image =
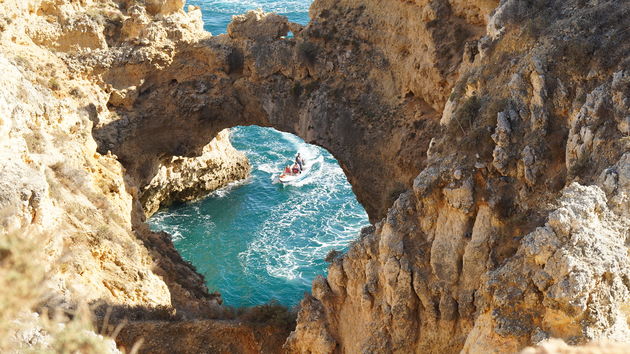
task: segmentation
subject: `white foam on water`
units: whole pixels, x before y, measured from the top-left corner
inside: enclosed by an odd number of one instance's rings
[[[171,236],[172,241],[178,241],[184,238],[183,234],[179,231],[175,230],[171,230],[173,231],[168,232]]]
[[[311,230],[295,230],[296,225],[300,225],[300,220],[309,225],[309,220],[317,219],[320,211],[328,207],[328,202],[340,192],[339,187],[346,177],[338,165],[326,162],[324,156],[314,147],[316,153],[303,148],[304,144],[291,135],[285,135],[286,140],[294,144],[295,148],[300,149],[311,156],[317,156],[316,161],[311,161],[313,169],[305,179],[287,184],[292,187],[300,187],[311,183],[314,188],[306,192],[297,188],[295,194],[291,195],[287,204],[293,206],[287,210],[286,204],[278,206],[271,211],[271,215],[246,250],[238,255],[244,269],[250,269],[252,274],[262,267],[269,276],[290,280],[303,279],[303,270],[313,265],[325,257],[330,250],[343,248],[358,235],[361,225],[357,223],[344,226],[344,218],[354,215],[354,220],[364,220],[359,213],[348,213],[345,209],[351,209],[351,203],[347,202],[333,215],[321,223],[319,232],[315,233]],[[322,235],[326,235],[326,239],[322,239]]]
[[[299,180],[286,183],[284,184],[290,186],[299,187],[311,184],[320,181],[321,174],[323,166],[324,157],[320,155],[316,160],[309,159],[305,159],[307,164],[311,164],[307,173],[307,176]]]
[[[173,241],[179,241],[185,238],[190,231],[186,228],[191,222],[181,223],[182,220],[194,220],[196,225],[202,225],[206,229],[214,229],[216,226],[211,215],[205,214],[199,204],[188,204],[185,209],[172,209],[161,210],[151,216],[150,222],[152,230],[165,231],[171,235]]]
[[[236,127],[233,135],[238,139],[236,145],[247,154],[253,167],[252,176],[247,181],[234,183],[211,194],[216,198],[227,198],[236,186],[248,183],[258,186],[262,183],[273,183],[285,165],[292,163],[297,151],[302,155],[311,169],[303,180],[280,186],[261,190],[261,196],[265,193],[279,193],[283,202],[276,204],[267,204],[274,196],[262,202],[257,215],[263,210],[265,216],[247,236],[245,248],[238,251],[237,261],[246,278],[254,280],[262,290],[279,280],[308,289],[315,273],[321,272],[323,261],[329,251],[345,249],[357,236],[361,227],[365,226],[367,218],[364,211],[358,207],[354,198],[345,199],[349,192],[345,174],[332,157],[320,148],[306,143],[294,135],[270,130],[261,130],[253,140],[250,131]],[[195,203],[192,213],[174,210],[170,217],[187,218],[210,234],[217,229],[209,216],[202,215],[204,207]],[[186,230],[174,227],[164,229],[179,238],[186,234]],[[152,224],[175,224],[175,219],[159,219],[159,214]],[[225,276],[220,273],[215,275],[218,279]],[[248,203],[257,202],[250,196]],[[238,297],[238,290],[230,289]],[[223,277],[221,282],[230,281]]]
[[[308,176],[303,179],[291,182],[285,184],[298,187],[310,184],[320,178],[321,171],[324,166],[324,157],[321,152],[319,147],[306,143],[295,135],[288,133],[280,132],[282,138],[292,146],[296,154],[299,153],[309,167]],[[287,164],[292,164],[293,160],[287,162]]]
[[[184,235],[187,231],[178,225],[171,225],[166,222],[173,216],[165,213],[164,212],[162,216],[157,214],[151,217],[154,218],[151,223],[155,224],[160,231],[164,231],[171,235],[173,241],[177,241],[183,239]]]
[[[308,12],[310,5],[310,1],[263,1],[241,0],[222,0],[220,1],[214,1],[210,4],[207,5],[206,9],[216,12],[229,14],[242,12],[249,10],[261,8],[268,12],[277,12],[281,13],[296,12]]]
[[[224,198],[229,195],[229,194],[233,189],[241,186],[247,184],[252,183],[252,179],[251,176],[248,177],[242,180],[234,181],[229,183],[225,186],[216,190],[208,195],[214,197],[219,198]],[[195,207],[199,208],[198,204]]]
[[[264,163],[257,166],[258,171],[259,170],[268,173],[275,173],[278,171],[278,167],[277,164],[268,163]]]

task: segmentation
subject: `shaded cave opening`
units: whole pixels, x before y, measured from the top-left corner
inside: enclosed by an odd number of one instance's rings
[[[326,256],[345,251],[353,240],[357,238],[362,228],[370,225],[366,211],[357,200],[347,179],[337,160],[325,149],[307,143],[296,135],[258,126],[239,126],[230,129],[230,141],[236,149],[246,154],[251,164],[251,173],[245,180],[234,182],[198,201],[175,204],[159,210],[148,221],[153,231],[165,231],[172,235],[174,245],[184,259],[190,262],[205,279],[209,291],[221,293],[224,305],[236,307],[247,307],[273,303],[288,307],[295,307],[309,290],[316,275],[325,275],[327,270]],[[277,182],[277,177],[285,166],[292,163],[298,151],[303,156],[310,169],[303,179],[286,184]]]

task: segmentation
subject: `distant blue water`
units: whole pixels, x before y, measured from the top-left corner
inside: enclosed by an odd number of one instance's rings
[[[215,35],[226,33],[227,24],[230,22],[233,15],[242,14],[250,10],[254,10],[260,8],[268,12],[275,12],[288,17],[290,21],[302,24],[305,24],[309,22],[308,10],[312,1],[304,0],[219,0],[188,0],[187,4],[201,7],[206,30]]]

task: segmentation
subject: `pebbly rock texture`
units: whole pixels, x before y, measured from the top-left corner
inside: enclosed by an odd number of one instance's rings
[[[339,161],[374,225],[364,229],[347,253],[332,260],[328,275],[314,280],[312,294],[303,300],[296,328],[284,345],[286,351],[299,353],[358,352],[513,352],[555,336],[575,345],[597,340],[629,341],[630,268],[628,255],[630,183],[630,59],[629,4],[616,1],[430,1],[317,0],[310,9],[311,21],[305,28],[278,16],[255,11],[236,18],[225,35],[211,36],[202,30],[200,11],[192,6],[183,12],[181,1],[126,1],[66,3],[30,0],[0,3],[0,96],[2,160],[0,205],[8,212],[2,227],[38,226],[43,230],[56,230],[47,243],[52,287],[63,303],[82,298],[141,310],[128,340],[147,329],[153,347],[177,345],[171,333],[193,332],[181,346],[200,344],[192,336],[208,326],[221,326],[206,319],[223,316],[219,296],[208,294],[201,276],[177,254],[167,234],[150,232],[143,220],[158,204],[206,192],[213,184],[197,177],[207,166],[203,151],[223,129],[238,125],[272,126],[327,148]],[[144,322],[143,310],[161,305],[180,316],[170,324]],[[248,329],[232,328],[244,340],[234,350],[249,350],[257,346]],[[236,157],[234,172],[244,169]],[[216,175],[230,175],[228,166]]]
[[[484,319],[479,320],[467,338],[464,351],[475,352],[494,347],[509,351],[519,350],[519,346],[550,337],[570,339],[574,344],[603,338],[625,342],[630,334],[628,326],[626,304],[630,296],[627,280],[630,264],[624,251],[630,225],[627,218],[621,218],[607,208],[604,192],[596,186],[586,187],[574,183],[562,191],[558,208],[550,213],[545,225],[524,236],[517,252],[510,260],[486,275],[486,288],[482,292],[492,294],[492,298],[480,300],[478,308],[490,310],[479,317],[488,319],[487,325]],[[530,282],[518,281],[525,275]]]

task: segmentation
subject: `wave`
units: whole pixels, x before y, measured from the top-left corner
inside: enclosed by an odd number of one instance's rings
[[[337,166],[324,164],[324,157],[320,156],[318,162],[321,166],[306,179],[289,185],[293,187],[300,187],[311,183],[314,187],[308,190],[295,189],[286,202],[273,208],[255,238],[239,256],[241,264],[249,274],[260,274],[263,269],[269,276],[289,280],[301,280],[308,283],[312,278],[311,269],[322,267],[322,261],[331,249],[344,249],[356,236],[361,228],[366,222],[365,212],[356,206],[356,202],[337,203],[344,195],[339,189],[338,180],[322,172],[326,167],[330,170],[341,169]]]
[[[258,9],[262,9],[268,12],[288,13],[303,12],[308,12],[311,1],[263,1],[241,0],[224,0],[207,2],[196,0],[198,1],[191,1],[190,4],[195,4],[202,7],[202,9],[219,13],[229,14],[238,13],[242,13],[248,10]]]
[[[253,172],[248,180],[231,184],[213,193],[209,199],[161,211],[151,218],[152,227],[168,231],[176,237],[175,244],[185,258],[193,262],[206,278],[209,287],[222,292],[226,303],[255,305],[275,297],[284,304],[291,305],[297,303],[315,276],[326,272],[325,257],[331,249],[343,251],[367,223],[367,215],[355,199],[343,171],[332,156],[325,150],[306,143],[298,137],[271,129],[255,127],[236,127],[231,136],[234,147],[248,154]],[[293,161],[296,152],[300,152],[313,168],[303,180],[287,185],[273,185],[269,178],[277,176],[282,167]]]
[[[215,224],[211,215],[207,215],[200,211],[198,206],[193,206],[185,213],[179,213],[170,209],[162,210],[152,216],[150,220],[151,228],[155,231],[164,231],[171,235],[173,241],[176,242],[180,241],[186,238],[190,233],[189,225],[193,224],[202,225],[204,229],[215,229]],[[187,222],[182,223],[183,219]],[[188,208],[188,206],[184,206],[183,208]]]
[[[264,163],[257,166],[258,171],[259,170],[268,173],[276,173],[278,170],[278,166],[276,166],[277,164],[268,163]]]
[[[250,175],[249,177],[245,178],[246,179],[231,182],[227,184],[227,185],[212,192],[209,196],[219,198],[224,198],[228,196],[232,190],[236,188],[253,182],[253,180]]]

